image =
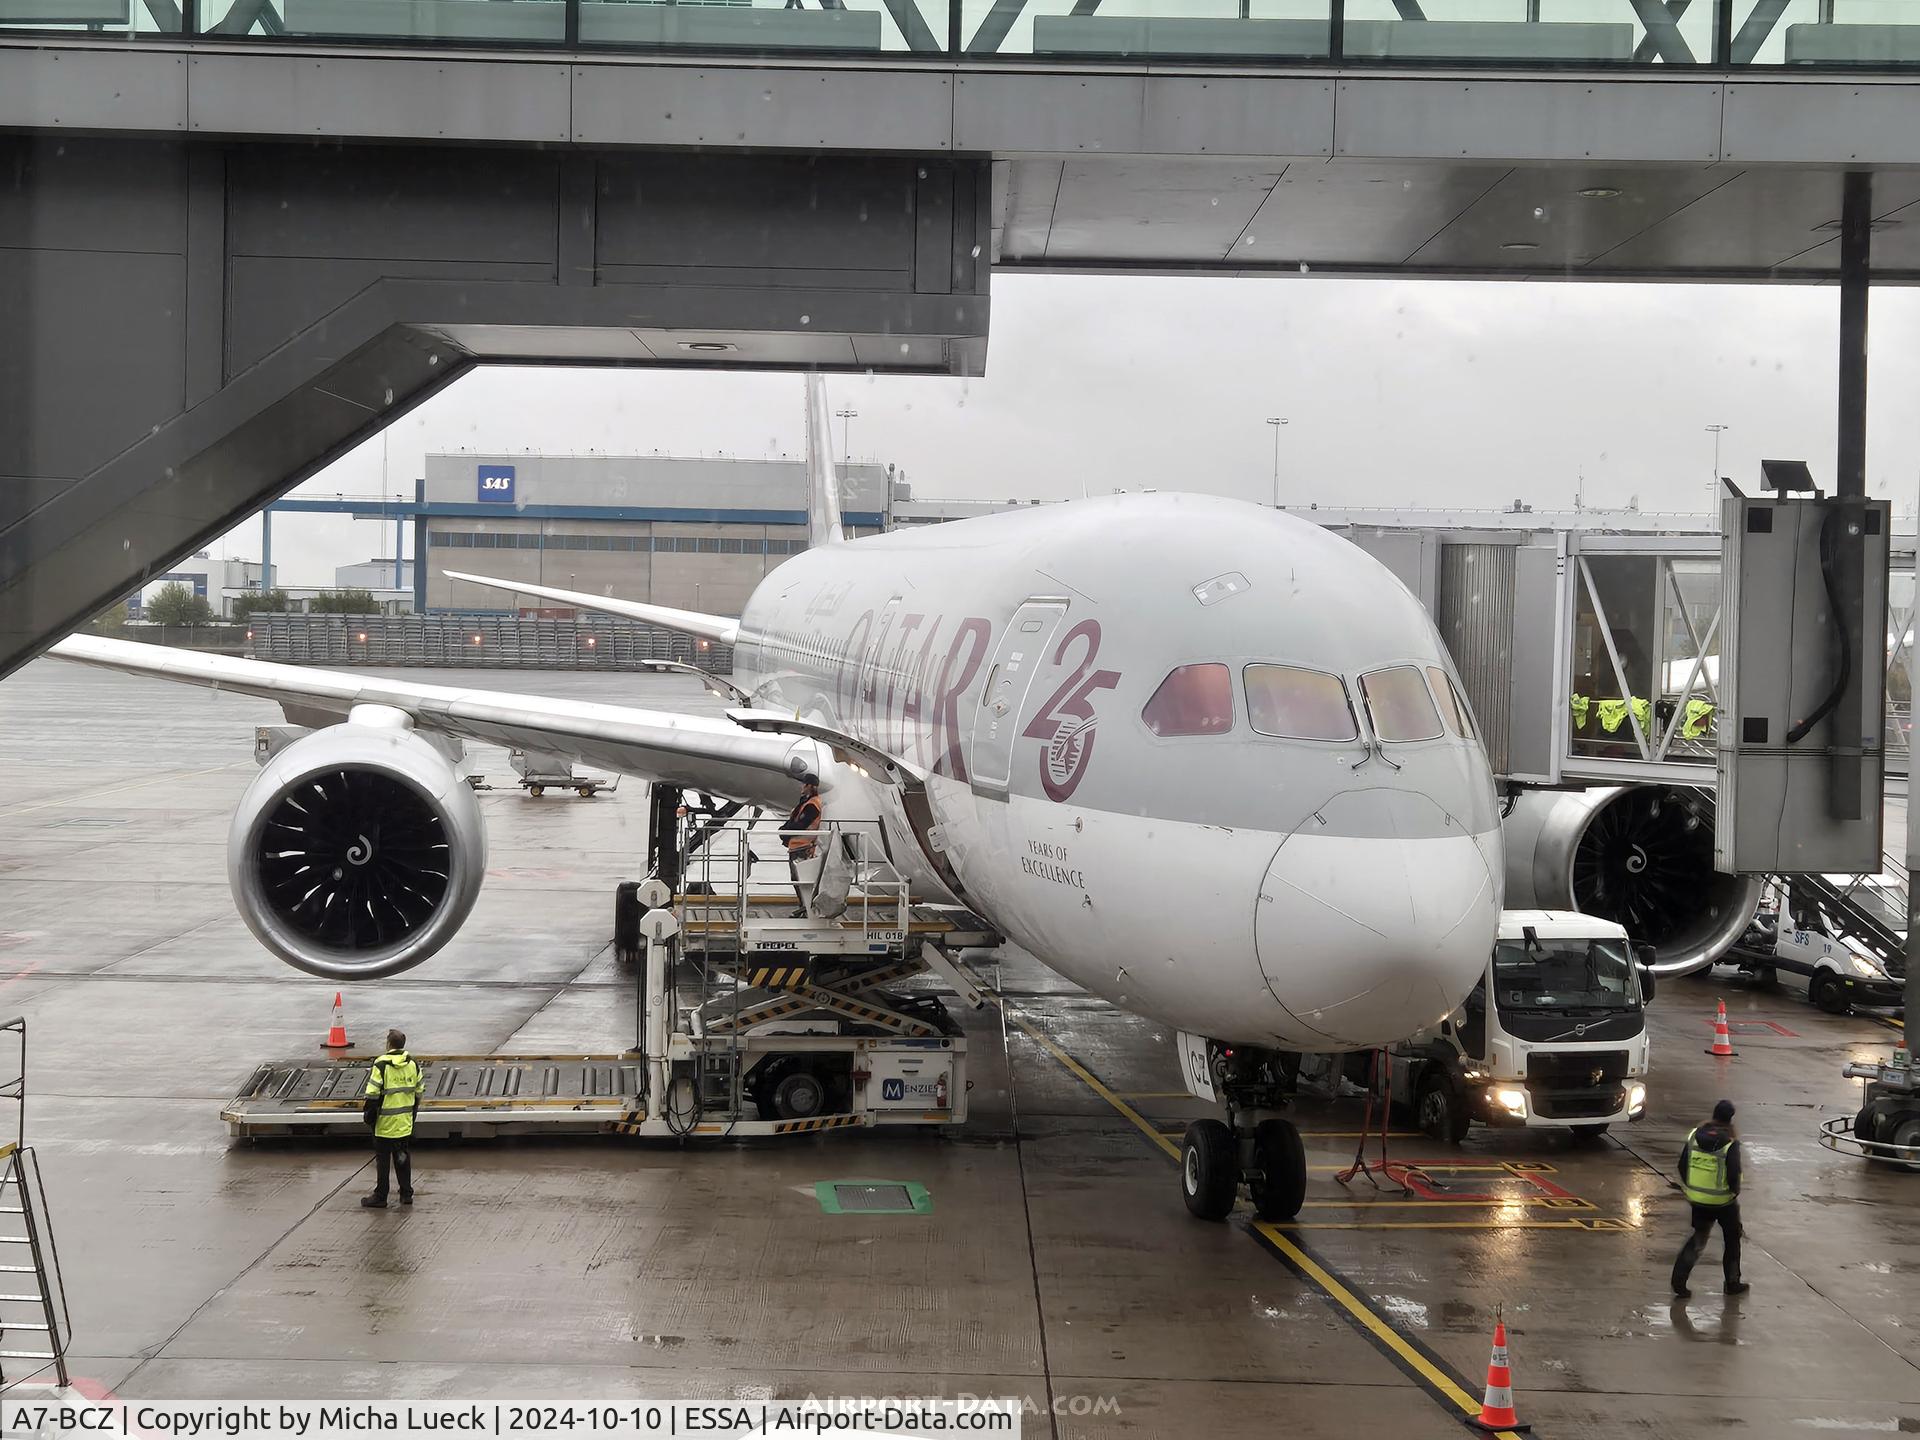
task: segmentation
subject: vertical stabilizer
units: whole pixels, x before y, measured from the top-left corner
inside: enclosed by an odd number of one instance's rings
[[[841,517],[839,482],[832,456],[829,409],[822,379],[816,372],[806,376],[807,418],[808,541],[810,548],[839,543],[844,539]]]

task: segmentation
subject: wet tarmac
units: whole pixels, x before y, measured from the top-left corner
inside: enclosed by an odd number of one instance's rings
[[[1842,1063],[1886,1054],[1890,1021],[1824,1016],[1794,997],[1721,980],[1668,983],[1655,1005],[1649,1118],[1590,1147],[1539,1134],[1478,1131],[1457,1150],[1393,1129],[1392,1157],[1427,1162],[1422,1196],[1333,1178],[1357,1145],[1358,1102],[1305,1101],[1298,1115],[1315,1166],[1298,1226],[1206,1225],[1186,1215],[1167,1143],[1203,1108],[1179,1095],[1169,1036],[1011,954],[999,968],[1005,1008],[970,1014],[974,1117],[961,1136],[851,1132],[679,1149],[608,1138],[422,1145],[417,1207],[363,1212],[370,1157],[354,1142],[230,1142],[218,1110],[259,1060],[319,1054],[334,989],[266,958],[232,910],[224,874],[225,827],[250,776],[252,727],[281,720],[272,706],[39,662],[0,684],[0,1008],[30,1021],[28,1134],[44,1170],[74,1315],[74,1371],[124,1395],[158,1398],[544,1397],[573,1399],[1011,1392],[1028,1398],[1028,1436],[1457,1436],[1482,1387],[1496,1306],[1507,1320],[1520,1414],[1543,1437],[1880,1434],[1920,1428],[1919,1183],[1819,1149],[1816,1123],[1859,1104]],[[442,956],[403,977],[347,992],[347,1028],[363,1054],[395,1023],[429,1054],[619,1049],[631,1036],[631,988],[607,949],[613,884],[634,874],[646,823],[638,784],[605,798],[483,792],[492,868],[475,916]],[[1665,1279],[1687,1212],[1667,1178],[1682,1136],[1724,1094],[1736,1100],[1748,1152],[1746,1297],[1720,1295],[1716,1240],[1687,1303],[1673,1303]],[[715,703],[682,677],[462,674],[462,683],[712,711]],[[918,1182],[934,1197],[926,1215],[822,1214],[813,1184],[851,1176]],[[1715,995],[1736,1020],[1736,1060],[1705,1056]],[[503,787],[513,780],[501,751],[476,751],[476,766]]]

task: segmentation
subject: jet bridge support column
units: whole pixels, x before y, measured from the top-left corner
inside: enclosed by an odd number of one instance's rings
[[[1864,611],[1866,422],[1872,198],[1872,174],[1855,172],[1845,175],[1843,196],[1838,377],[1836,493],[1839,529],[1835,550],[1837,619],[1856,668],[1855,678],[1842,689],[1832,728],[1836,746],[1831,763],[1831,814],[1837,819],[1861,819],[1862,746],[1864,733],[1863,686],[1858,682],[1869,659]]]

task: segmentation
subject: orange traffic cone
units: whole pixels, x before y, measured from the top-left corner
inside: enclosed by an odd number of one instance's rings
[[[1718,1004],[1717,1016],[1715,1022],[1715,1033],[1712,1045],[1705,1053],[1720,1057],[1734,1057],[1737,1053],[1731,1045],[1730,1033],[1723,999]]]
[[[1466,1420],[1469,1425],[1480,1430],[1524,1432],[1530,1430],[1530,1425],[1518,1422],[1513,1400],[1509,1359],[1503,1318],[1497,1315],[1495,1331],[1481,1413]]]
[[[336,1049],[350,1048],[350,1042],[346,1034],[343,1021],[342,997],[340,992],[336,992],[333,1007],[332,1025],[323,1044],[323,1048]]]

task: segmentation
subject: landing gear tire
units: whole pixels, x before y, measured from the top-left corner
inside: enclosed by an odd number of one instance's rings
[[[1236,1145],[1232,1133],[1222,1121],[1206,1119],[1190,1123],[1184,1134],[1182,1153],[1182,1173],[1184,1197],[1188,1209],[1195,1217],[1211,1221],[1224,1221],[1234,1208],[1240,1176]]]
[[[809,1069],[794,1069],[772,1086],[769,1098],[776,1117],[783,1120],[810,1118],[823,1112],[826,1096],[825,1087],[819,1076]]]
[[[1297,1215],[1304,1201],[1306,1182],[1306,1160],[1303,1142],[1295,1126],[1285,1119],[1267,1119],[1257,1126],[1253,1142],[1254,1162],[1263,1177],[1250,1182],[1250,1192],[1257,1215],[1263,1221],[1289,1221]]]
[[[1572,1126],[1572,1136],[1575,1144],[1591,1144],[1596,1142],[1608,1132],[1609,1123]]]
[[[1436,1077],[1427,1080],[1422,1086],[1417,1100],[1416,1113],[1419,1128],[1432,1139],[1456,1145],[1462,1143],[1468,1134],[1471,1122],[1464,1103],[1443,1080]]]
[[[1829,972],[1816,972],[1811,983],[1810,997],[1815,1005],[1823,1012],[1832,1015],[1846,1015],[1852,1008],[1846,987],[1839,977]]]

